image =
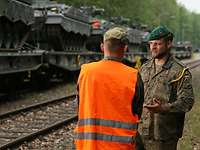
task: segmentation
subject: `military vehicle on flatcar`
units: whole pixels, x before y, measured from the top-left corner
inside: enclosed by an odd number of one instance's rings
[[[190,41],[186,41],[182,42],[178,42],[175,44],[174,45],[172,49],[172,53],[179,59],[185,59],[189,58],[188,59],[192,57],[192,53],[193,53],[192,49],[192,45]]]
[[[118,26],[125,28],[126,28],[127,32],[128,32],[129,48],[127,52],[126,53],[126,57],[130,60],[135,61],[135,57],[139,55],[139,56],[143,57],[141,58],[147,57],[147,52],[142,50],[144,46],[143,41],[146,34],[147,33],[139,29],[131,27],[130,24],[130,19],[122,17],[122,16],[115,17],[111,17],[106,19],[103,17],[104,9],[97,8],[94,6],[90,7],[81,7],[89,13],[92,17],[90,21],[92,26],[92,32],[90,36],[87,40],[86,43],[86,47],[89,51],[100,52],[101,52],[101,50],[100,45],[103,40],[103,34],[110,28]]]
[[[1,85],[5,82],[5,86],[11,78],[15,81],[23,80],[27,78],[31,79],[42,75],[43,73],[47,79],[47,75],[59,75],[58,68],[61,68],[67,70],[75,70],[79,68],[81,64],[90,61],[93,59],[99,59],[100,56],[92,56],[91,54],[85,53],[85,42],[87,38],[91,33],[91,26],[89,20],[89,16],[80,9],[48,0],[2,0],[0,3],[0,33],[0,79]],[[50,73],[46,72],[49,69],[43,69],[49,66],[53,68]]]

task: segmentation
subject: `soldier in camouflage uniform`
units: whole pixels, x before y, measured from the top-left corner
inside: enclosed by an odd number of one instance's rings
[[[194,98],[192,84],[192,78],[191,74],[186,66],[172,56],[170,52],[171,46],[172,48],[173,34],[167,28],[163,26],[159,26],[152,31],[149,35],[148,39],[152,56],[152,59],[143,65],[141,69],[141,75],[144,83],[145,97],[142,118],[139,128],[147,150],[176,150],[178,141],[182,135],[184,123],[185,113],[191,110],[194,102]]]

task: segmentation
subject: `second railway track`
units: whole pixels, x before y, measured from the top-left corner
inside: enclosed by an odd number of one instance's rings
[[[26,108],[20,109],[2,114],[0,117],[0,149],[5,149],[16,146],[17,145],[32,138],[36,137],[55,128],[71,122],[77,119],[76,112],[76,108],[77,106],[75,98],[75,95],[72,95],[58,99],[30,106]]]

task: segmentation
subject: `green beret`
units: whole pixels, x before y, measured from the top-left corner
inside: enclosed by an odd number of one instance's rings
[[[163,26],[159,26],[157,27],[153,30],[152,31],[148,36],[148,38],[147,36],[148,41],[161,39],[161,38],[166,37],[173,37],[173,34],[167,27]]]
[[[125,29],[118,27],[114,27],[116,28],[109,29],[104,35],[104,41],[112,39],[115,39],[122,40],[120,41],[125,43],[128,42],[127,35],[127,31]]]

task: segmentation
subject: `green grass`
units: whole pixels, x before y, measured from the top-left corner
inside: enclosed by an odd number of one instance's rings
[[[198,68],[193,71],[192,70],[193,80],[193,84],[195,99],[195,103],[192,109],[189,113],[186,114],[185,126],[184,128],[183,137],[179,140],[178,149],[179,150],[200,150],[200,77],[200,69],[198,69]]]

